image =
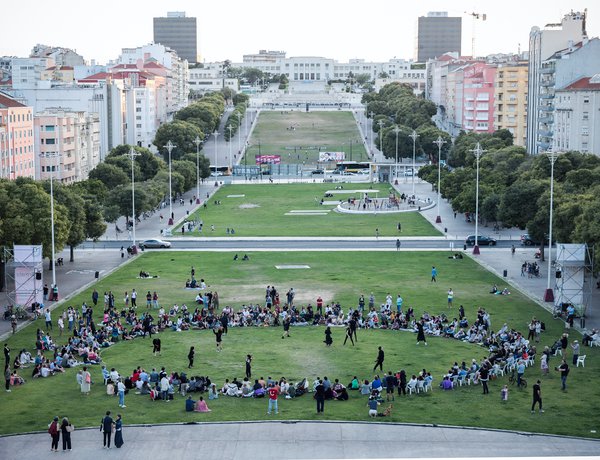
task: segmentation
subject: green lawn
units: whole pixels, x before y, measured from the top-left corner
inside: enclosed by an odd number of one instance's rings
[[[281,112],[277,111],[266,111],[261,113],[250,140],[250,146],[246,151],[248,165],[255,165],[255,155],[280,155],[282,164],[297,164],[316,165],[319,157],[318,151],[345,152],[346,160],[359,161],[369,161],[355,119],[350,111],[326,111],[306,112],[298,110]],[[245,163],[243,158],[240,164]]]
[[[480,359],[487,354],[483,348],[448,339],[430,338],[428,347],[416,347],[413,333],[381,330],[359,331],[358,347],[342,346],[343,329],[334,329],[334,343],[331,349],[324,347],[323,327],[292,328],[290,339],[281,340],[281,330],[272,328],[233,328],[225,338],[223,352],[215,353],[213,334],[205,331],[167,332],[161,334],[164,352],[161,357],[152,357],[150,340],[141,339],[117,344],[102,353],[105,364],[127,374],[138,364],[148,368],[165,366],[168,371],[185,369],[188,346],[196,346],[196,374],[209,376],[220,387],[226,378],[243,377],[245,353],[254,354],[253,372],[255,376],[287,377],[291,381],[325,375],[332,379],[338,378],[346,385],[354,374],[363,379],[373,377],[372,367],[379,344],[386,350],[385,370],[404,369],[411,375],[426,367],[435,378],[433,393],[396,399],[393,415],[388,421],[461,425],[597,437],[600,425],[597,403],[600,391],[595,383],[600,375],[597,349],[586,348],[587,358],[586,367],[573,369],[569,378],[569,391],[562,394],[557,373],[543,379],[545,415],[530,415],[531,390],[520,391],[512,387],[508,403],[501,403],[499,391],[506,378],[491,382],[489,396],[482,396],[480,387],[464,387],[447,393],[437,389],[441,375],[456,361]],[[136,288],[141,295],[148,290],[157,290],[164,305],[185,302],[191,306],[195,292],[182,289],[192,264],[198,276],[205,279],[212,290],[218,290],[222,305],[262,302],[266,285],[274,285],[283,293],[292,286],[296,289],[298,303],[314,302],[318,294],[326,301],[338,301],[345,307],[355,304],[359,295],[374,292],[378,304],[383,301],[387,292],[403,294],[405,306],[414,306],[417,314],[445,312],[453,317],[457,313],[446,308],[446,291],[450,286],[455,291],[455,305],[463,304],[471,321],[477,306],[483,306],[491,313],[493,330],[505,323],[523,332],[531,316],[536,315],[547,324],[540,346],[553,342],[562,332],[562,323],[517,292],[507,296],[493,296],[487,293],[493,283],[504,286],[503,281],[486,271],[470,259],[450,260],[445,252],[263,252],[249,253],[250,261],[233,261],[231,253],[147,251],[116,272],[95,285],[100,293],[112,288],[119,307],[124,292]],[[119,409],[117,399],[105,396],[99,367],[94,367],[92,393],[88,398],[81,395],[75,381],[75,370],[47,379],[36,379],[0,398],[0,411],[7,415],[0,420],[0,433],[8,433],[44,430],[53,415],[69,415],[76,426],[96,426],[105,410],[122,411],[127,423],[142,423],[265,419],[267,402],[263,400],[241,400],[223,397],[208,404],[213,411],[208,414],[184,413],[182,397],[168,404],[132,394],[126,397],[127,409]],[[368,420],[366,399],[352,393],[349,402],[326,402],[324,420]],[[309,394],[294,400],[280,400],[280,419],[317,419],[314,403]],[[43,321],[38,321],[7,341],[12,349],[32,348],[36,327],[43,327]],[[277,270],[275,264],[307,264],[310,270]],[[90,303],[90,290],[74,297],[69,303],[79,306],[84,300]],[[143,280],[135,278],[140,269],[159,275],[159,279]],[[525,372],[530,384],[541,375],[536,365]],[[438,284],[431,284],[429,274],[432,264],[439,268]],[[549,366],[555,367],[559,363],[554,357]],[[139,309],[145,309],[143,300]]]
[[[351,236],[374,237],[377,227],[381,236],[439,236],[440,234],[430,223],[417,212],[408,212],[392,214],[375,214],[353,215],[334,212],[335,205],[319,205],[320,200],[342,200],[352,197],[361,198],[361,193],[335,195],[331,198],[324,198],[325,191],[335,189],[335,184],[313,184],[224,185],[209,201],[206,209],[201,208],[189,218],[193,220],[202,220],[204,224],[202,234],[193,231],[192,236],[227,236],[226,228],[235,228],[235,236]],[[346,190],[372,189],[371,196],[385,197],[389,192],[389,184],[361,184],[342,184]],[[328,215],[285,215],[294,211],[326,211]],[[181,235],[180,226],[174,231],[174,235]],[[397,227],[399,221],[402,225],[402,233],[398,232]],[[214,233],[210,228],[211,224],[215,226]],[[214,205],[215,201],[220,201],[221,205]],[[230,195],[245,195],[235,197]]]

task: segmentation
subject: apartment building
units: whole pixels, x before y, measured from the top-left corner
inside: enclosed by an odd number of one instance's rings
[[[4,93],[0,93],[0,177],[13,180],[19,177],[34,177],[34,137],[32,108],[21,103]]]
[[[526,146],[527,124],[527,101],[528,79],[528,64],[525,60],[520,62],[499,64],[496,73],[494,127],[495,130],[506,129],[512,133],[515,145],[522,146]]]

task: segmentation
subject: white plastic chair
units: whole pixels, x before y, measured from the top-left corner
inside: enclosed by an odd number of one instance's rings
[[[416,389],[417,394],[423,392],[425,392],[424,385],[424,381],[422,380],[417,380],[417,384]]]
[[[432,384],[433,383],[429,382],[423,385],[424,392],[425,391],[426,392],[429,390],[433,391],[432,390]]]
[[[466,373],[465,375],[461,376],[458,377],[457,381],[459,385],[459,386],[468,385],[470,384],[470,382],[467,378],[467,377]]]
[[[586,355],[581,355],[577,357],[576,367],[580,367],[579,366],[581,363],[582,367],[585,367],[585,361]]]
[[[595,340],[590,341],[589,346],[592,347],[597,346],[595,347],[600,347],[600,340],[597,339]]]
[[[413,393],[414,391],[415,393],[417,392],[416,381],[414,384],[410,384],[410,383],[407,384],[407,388],[409,392],[409,395]]]

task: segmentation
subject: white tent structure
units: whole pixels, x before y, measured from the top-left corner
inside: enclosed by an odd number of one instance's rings
[[[556,256],[555,267],[556,271],[555,302],[555,309],[561,309],[568,304],[572,304],[581,318],[584,318],[588,307],[590,306],[592,290],[592,272],[593,270],[591,254],[586,244],[572,244],[556,243]]]

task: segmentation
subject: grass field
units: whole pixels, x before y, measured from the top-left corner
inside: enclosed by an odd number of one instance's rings
[[[596,437],[600,423],[597,405],[600,390],[593,384],[600,376],[597,348],[581,350],[588,355],[585,368],[574,368],[569,377],[567,393],[560,392],[560,379],[556,372],[542,379],[545,414],[530,415],[531,390],[520,391],[512,386],[508,403],[501,403],[499,391],[507,378],[490,382],[490,395],[482,396],[480,387],[463,387],[446,393],[437,388],[441,375],[456,361],[480,359],[487,354],[485,349],[450,339],[430,338],[428,347],[416,346],[414,333],[381,330],[359,331],[357,347],[342,346],[343,329],[334,329],[334,343],[331,349],[324,347],[323,327],[300,327],[291,329],[291,338],[282,340],[279,328],[232,328],[224,340],[224,352],[215,353],[213,334],[206,331],[162,332],[163,356],[152,357],[150,340],[139,339],[114,345],[101,353],[106,365],[127,374],[139,364],[147,368],[165,366],[168,371],[185,371],[187,351],[192,344],[197,350],[195,375],[208,375],[220,388],[225,378],[243,377],[245,353],[253,353],[253,376],[287,377],[291,381],[325,375],[347,384],[353,375],[371,380],[373,363],[379,344],[386,350],[385,370],[405,369],[410,375],[425,367],[435,377],[433,393],[397,398],[392,416],[388,421],[461,425]],[[147,290],[158,291],[162,305],[184,302],[191,306],[196,292],[182,288],[192,266],[219,295],[221,306],[262,302],[266,285],[275,285],[283,294],[290,287],[296,288],[298,304],[313,303],[319,294],[327,301],[339,301],[345,308],[356,303],[359,295],[374,292],[377,305],[383,301],[387,293],[403,295],[405,307],[414,306],[416,314],[444,312],[452,317],[457,313],[446,308],[446,291],[450,286],[455,291],[455,305],[464,304],[468,319],[472,320],[477,306],[483,306],[490,312],[494,331],[505,322],[522,332],[533,314],[547,324],[540,346],[551,343],[563,332],[562,323],[517,292],[507,296],[493,296],[487,293],[493,283],[504,286],[503,281],[486,271],[470,259],[448,260],[446,252],[384,252],[251,252],[249,261],[233,261],[231,253],[162,251],[143,254],[113,274],[99,281],[96,286],[100,293],[112,288],[119,307],[124,292],[136,288],[142,298]],[[7,416],[0,418],[0,434],[44,430],[53,415],[68,415],[76,426],[97,426],[104,410],[123,411],[125,423],[143,423],[266,419],[266,400],[242,400],[224,397],[209,403],[210,414],[186,413],[181,395],[172,403],[151,402],[148,397],[129,394],[126,398],[127,409],[119,409],[117,399],[104,395],[100,367],[92,368],[94,383],[90,397],[82,396],[75,381],[75,369],[51,378],[31,381],[0,398],[0,410]],[[324,420],[368,420],[365,398],[351,392],[349,402],[326,402]],[[314,402],[309,394],[293,400],[280,400],[280,419],[317,419]],[[41,319],[7,341],[12,349],[33,348],[36,327],[44,327]],[[307,264],[310,270],[277,270],[275,264]],[[78,306],[84,301],[90,302],[90,290],[70,299],[70,304]],[[524,374],[531,384],[541,376],[537,365]],[[136,279],[136,274],[142,269],[161,278],[147,280]],[[432,264],[439,268],[438,284],[431,283],[429,274]],[[558,365],[558,358],[552,358],[550,367]],[[55,337],[60,344],[67,339]],[[142,300],[139,310],[146,310]]]
[[[255,165],[255,155],[281,155],[281,163],[286,164],[297,164],[316,165],[319,157],[319,150],[324,151],[345,152],[347,160],[358,161],[369,161],[355,119],[350,111],[316,111],[310,112],[296,111],[274,112],[264,111],[260,115],[250,140],[250,146],[246,151],[248,165]],[[244,165],[244,159],[239,163]]]
[[[378,227],[380,236],[440,236],[439,232],[417,212],[410,212],[391,214],[375,214],[355,215],[333,212],[334,206],[323,206],[319,204],[326,191],[335,188],[333,184],[266,184],[264,185],[224,185],[209,201],[206,209],[201,208],[190,216],[191,220],[203,220],[203,233],[193,232],[193,236],[213,236],[226,237],[226,228],[235,228],[235,234],[231,237],[264,236],[363,236],[374,237]],[[389,184],[344,184],[344,188],[351,190],[373,188],[372,196],[387,196]],[[326,215],[285,215],[295,210],[328,211]],[[335,195],[324,200],[346,199],[350,197],[361,198],[361,193]],[[402,233],[398,232],[397,227],[399,221],[402,225]],[[175,230],[174,235],[181,235],[180,226]],[[215,230],[211,232],[210,225],[215,225]],[[215,205],[214,201],[220,201],[221,205]]]

